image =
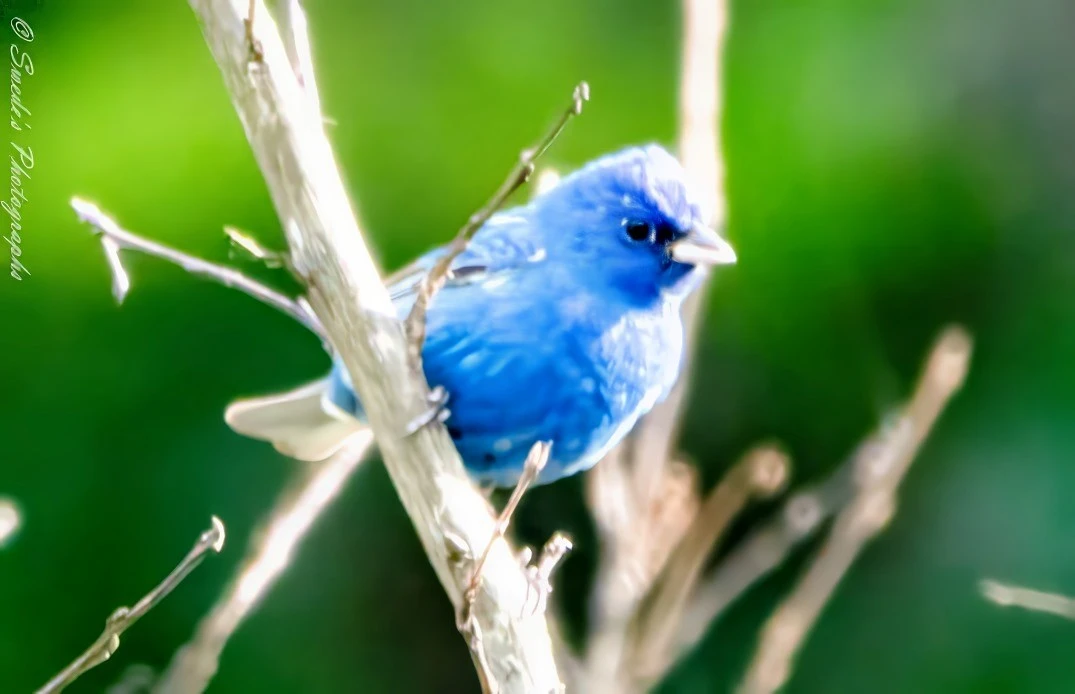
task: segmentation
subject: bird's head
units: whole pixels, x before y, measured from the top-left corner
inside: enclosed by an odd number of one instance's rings
[[[546,240],[551,258],[554,252],[562,261],[580,263],[577,271],[634,303],[645,304],[664,297],[682,297],[698,284],[699,269],[737,261],[731,246],[706,225],[706,217],[681,165],[672,155],[657,145],[630,148],[600,158],[563,179],[560,183],[531,203],[550,235]]]

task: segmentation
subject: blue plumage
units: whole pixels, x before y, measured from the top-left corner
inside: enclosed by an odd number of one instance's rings
[[[683,170],[672,156],[658,146],[627,149],[587,165],[526,205],[495,214],[453,264],[453,277],[429,307],[423,357],[427,381],[449,390],[451,415],[445,423],[469,471],[478,481],[506,487],[515,484],[530,446],[541,440],[552,440],[551,457],[538,482],[548,482],[593,466],[674,385],[684,350],[681,302],[700,282],[698,266],[734,262],[734,252],[703,224],[704,215],[688,187]],[[437,249],[418,259],[389,287],[401,318],[409,312],[419,280],[445,250]],[[336,359],[323,396],[326,411],[341,410],[362,419],[363,414],[342,364]]]

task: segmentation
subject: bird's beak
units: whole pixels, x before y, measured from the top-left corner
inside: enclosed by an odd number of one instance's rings
[[[690,230],[686,236],[671,243],[669,248],[673,259],[678,262],[685,264],[707,266],[734,264],[737,260],[736,253],[728,242],[720,238],[716,232],[698,223]]]

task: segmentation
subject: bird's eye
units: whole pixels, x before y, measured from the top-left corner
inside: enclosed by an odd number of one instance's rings
[[[639,242],[647,240],[650,235],[650,227],[648,224],[640,222],[631,222],[626,227],[626,232],[629,238],[634,241]]]

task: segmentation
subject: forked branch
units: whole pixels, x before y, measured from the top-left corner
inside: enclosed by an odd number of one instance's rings
[[[774,445],[768,444],[751,449],[741,462],[732,468],[708,496],[688,529],[673,550],[645,603],[639,611],[634,627],[633,656],[630,661],[634,677],[653,684],[667,671],[680,653],[673,648],[677,631],[688,613],[689,599],[696,588],[707,560],[734,519],[740,514],[752,497],[768,497],[783,489],[789,474],[790,463],[786,454]]]
[[[857,493],[845,509],[838,514],[828,538],[792,593],[769,619],[763,631],[759,646],[739,690],[744,694],[761,694],[775,691],[784,685],[789,677],[795,656],[835,589],[864,546],[886,526],[895,512],[897,491],[919,448],[950,398],[961,386],[967,373],[972,341],[962,328],[950,327],[943,332],[932,350],[915,392],[900,417],[883,438],[881,444],[865,448],[857,457],[856,479]]]
[[[70,203],[80,219],[91,226],[99,236],[112,276],[113,295],[118,303],[122,303],[129,292],[130,280],[120,256],[121,251],[128,250],[159,258],[176,265],[194,275],[213,280],[227,287],[236,289],[290,316],[323,339],[325,335],[323,327],[303,299],[293,299],[228,267],[209,262],[137,235],[123,228],[96,205],[76,196]]]

